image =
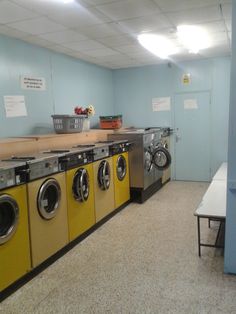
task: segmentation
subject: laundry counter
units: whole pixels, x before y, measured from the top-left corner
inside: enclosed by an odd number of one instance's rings
[[[113,130],[106,130],[92,129],[87,132],[76,133],[66,134],[56,134],[54,133],[42,135],[29,135],[20,137],[0,139],[0,159],[14,155],[36,153],[44,150],[51,149],[55,149],[71,147],[71,146],[82,143],[93,142],[104,140],[106,140],[108,134],[113,133]]]

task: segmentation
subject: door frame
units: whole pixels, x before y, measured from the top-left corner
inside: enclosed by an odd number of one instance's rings
[[[208,131],[209,139],[209,154],[210,164],[209,162],[210,170],[210,180],[212,177],[212,131],[213,133],[212,126],[212,90],[207,89],[205,90],[199,90],[195,91],[193,90],[181,92],[177,92],[173,93],[172,110],[172,114],[171,119],[173,127],[172,145],[171,146],[173,147],[172,151],[173,159],[171,171],[172,174],[171,177],[172,180],[176,180],[176,142],[175,138],[176,134],[176,127],[175,106],[175,100],[176,96],[180,95],[197,94],[205,93],[209,93],[209,127]]]

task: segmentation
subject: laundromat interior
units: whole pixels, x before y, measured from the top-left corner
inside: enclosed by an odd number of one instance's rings
[[[38,313],[120,313],[140,314],[147,313],[236,313],[236,227],[236,128],[236,1],[226,0],[0,0],[0,293],[0,314]]]

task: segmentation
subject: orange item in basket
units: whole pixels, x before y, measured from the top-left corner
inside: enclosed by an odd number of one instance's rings
[[[122,115],[117,115],[115,116],[100,116],[100,128],[103,129],[118,129],[122,127]]]

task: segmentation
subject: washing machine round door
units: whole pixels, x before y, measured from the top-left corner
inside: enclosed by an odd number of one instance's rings
[[[158,170],[164,170],[168,168],[170,166],[171,162],[171,156],[169,152],[164,147],[160,146],[158,147],[157,147],[153,153],[153,162],[155,166]]]
[[[150,151],[146,150],[144,153],[144,167],[147,172],[150,172],[152,170],[153,166],[152,159],[152,155]]]
[[[43,218],[48,220],[51,219],[56,216],[58,209],[61,197],[61,189],[59,183],[54,179],[51,178],[47,180],[42,184],[38,193],[38,197],[37,202],[38,210],[40,214]]]
[[[6,194],[2,194],[4,195],[0,195],[0,245],[7,242],[14,234],[17,228],[17,227],[19,220],[19,208],[17,203],[14,198]]]
[[[116,171],[118,179],[121,181],[125,178],[127,171],[127,165],[126,160],[123,155],[119,155],[117,159]]]
[[[104,190],[108,190],[110,185],[110,175],[111,177],[110,170],[110,166],[108,161],[104,160],[100,163],[98,170],[98,173],[97,178],[100,189]]]
[[[82,202],[84,202],[88,199],[89,195],[89,175],[87,170],[83,168],[80,168],[76,173],[73,180],[73,184],[72,189],[75,200]]]

